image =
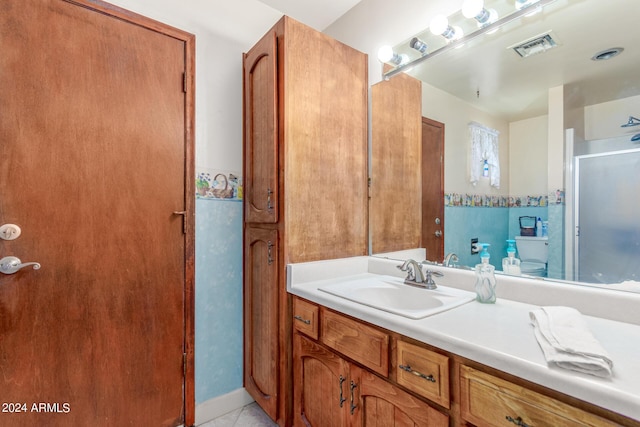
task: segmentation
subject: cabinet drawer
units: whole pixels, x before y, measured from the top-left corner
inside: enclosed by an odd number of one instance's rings
[[[461,414],[463,419],[477,425],[483,425],[513,427],[514,425],[525,426],[560,426],[567,427],[590,426],[597,427],[618,425],[610,421],[562,402],[493,376],[476,370],[462,364],[460,369],[461,389]]]
[[[415,345],[402,341],[398,340],[397,345],[396,354],[397,366],[394,366],[396,374],[397,383],[437,403],[446,408],[450,408],[449,379],[449,358],[445,356]]]
[[[294,297],[293,304],[293,325],[294,329],[316,340],[318,339],[318,319],[319,309],[317,305],[311,303]]]
[[[381,375],[388,377],[389,338],[387,334],[377,329],[333,312],[322,309],[321,314],[321,341],[326,345]]]

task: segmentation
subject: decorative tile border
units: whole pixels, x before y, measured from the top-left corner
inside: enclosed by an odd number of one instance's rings
[[[503,196],[470,194],[448,193],[444,195],[444,203],[446,207],[539,207],[544,207],[550,204],[564,204],[564,190],[557,190],[554,194],[546,195],[512,196]]]
[[[230,201],[234,200],[238,201],[243,199],[243,193],[242,176],[238,173],[223,171],[215,171],[198,167],[196,171],[196,193],[195,195],[197,199],[223,200]]]

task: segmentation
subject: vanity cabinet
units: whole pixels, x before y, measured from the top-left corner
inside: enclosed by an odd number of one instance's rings
[[[436,348],[397,333],[340,313],[294,295],[293,315],[296,320],[294,324],[293,372],[294,426],[452,426],[535,427],[580,426],[598,427],[617,426],[640,427],[640,423],[587,403]]]
[[[587,426],[594,427],[615,426],[619,425],[603,418],[499,378],[464,365],[460,365],[461,389],[461,408],[462,418],[476,425],[497,426],[563,426],[570,427]]]
[[[285,265],[291,263],[366,255],[368,251],[367,108],[367,59],[366,55],[288,17],[284,17],[243,57],[244,223],[244,336],[245,350],[244,383],[248,392],[278,425],[289,425],[292,411],[291,301],[286,291]]]
[[[448,416],[437,411],[427,404],[373,373],[345,360],[335,352],[297,333],[294,337],[294,426],[345,426],[354,427],[383,426],[387,427],[406,426],[445,427],[449,425]]]
[[[310,306],[318,307],[319,315],[318,329],[310,335],[307,329],[294,326],[294,380],[293,384],[294,398],[294,426],[386,426],[404,426],[409,425],[443,427],[449,425],[449,416],[430,406],[426,401],[404,390],[389,379],[390,355],[392,338],[388,332],[300,299],[294,298],[294,319],[303,324],[298,318],[309,320],[304,317]],[[308,337],[314,334],[320,338],[316,341]]]

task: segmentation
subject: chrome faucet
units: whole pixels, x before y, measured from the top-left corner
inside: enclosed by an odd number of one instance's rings
[[[458,256],[454,253],[450,253],[446,255],[443,261],[443,265],[446,267],[451,267],[452,265],[452,263],[457,263],[459,260]]]
[[[425,278],[422,269],[421,265],[416,261],[412,259],[408,259],[401,265],[396,267],[402,271],[406,271],[408,276],[404,279],[406,284],[422,286],[424,285]]]

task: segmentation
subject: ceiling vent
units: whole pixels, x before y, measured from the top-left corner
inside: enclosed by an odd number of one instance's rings
[[[543,53],[558,46],[557,38],[553,35],[551,31],[547,32],[511,46],[509,48],[514,50],[518,55],[524,58],[541,53]]]

